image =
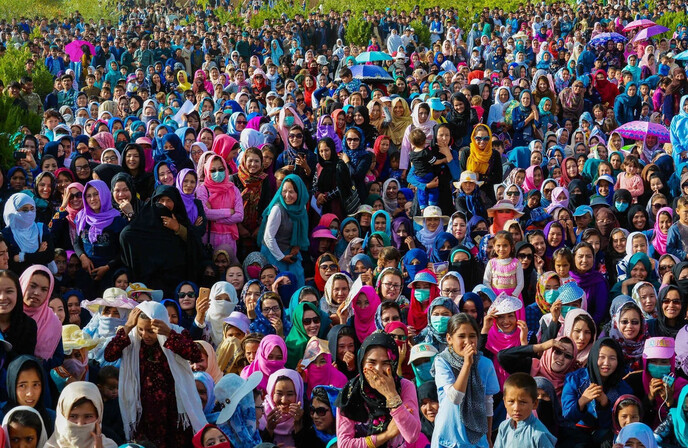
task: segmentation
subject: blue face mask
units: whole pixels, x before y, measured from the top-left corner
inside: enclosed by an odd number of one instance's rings
[[[629,205],[628,203],[622,202],[615,202],[615,206],[618,211],[620,212],[624,212],[628,209]]]
[[[294,117],[292,116],[286,116],[284,119],[284,124],[286,127],[290,127],[293,126],[294,122]]]
[[[431,316],[431,325],[438,333],[443,334],[447,333],[447,328],[450,317],[448,316]]]
[[[548,290],[544,292],[544,297],[547,303],[551,305],[552,304],[556,301],[559,295],[559,291],[557,290]]]
[[[337,237],[338,235],[338,229],[330,229],[331,232],[333,236]]]
[[[572,310],[577,308],[578,307],[570,306],[562,306],[561,309],[561,313],[562,317],[566,317],[567,313]]]
[[[220,183],[224,181],[225,179],[225,171],[219,171],[211,173],[211,177],[214,182]]]
[[[412,369],[416,377],[416,381],[417,387],[424,383],[433,380],[433,377],[431,373],[432,361],[423,363],[419,366],[412,365]]]
[[[415,290],[414,291],[414,296],[416,300],[422,303],[428,300],[430,296],[430,290],[417,289]]]
[[[647,370],[652,378],[661,379],[666,375],[668,375],[671,371],[671,365],[659,365],[651,363],[647,363]]]

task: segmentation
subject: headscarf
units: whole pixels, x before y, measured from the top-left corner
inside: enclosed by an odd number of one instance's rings
[[[653,246],[659,255],[663,255],[667,253],[668,233],[663,233],[660,228],[659,223],[659,218],[661,213],[667,213],[670,217],[673,223],[673,209],[669,207],[663,207],[657,212],[654,227],[654,237],[652,241]]]
[[[204,373],[207,373],[211,378],[213,382],[213,388],[215,383],[217,382],[222,378],[223,374],[218,365],[216,352],[214,348],[207,342],[203,340],[196,340],[194,342],[200,345],[202,349],[207,355],[207,367]]]
[[[235,202],[236,194],[238,191],[236,187],[231,181],[229,177],[229,169],[223,156],[215,156],[207,158],[204,168],[204,175],[203,185],[208,191],[209,195],[208,202],[213,209],[231,208]],[[215,233],[228,234],[235,240],[239,237],[237,225],[224,223],[220,221],[210,221],[210,231]],[[220,160],[225,170],[226,175],[222,182],[217,182],[212,179],[211,172],[211,167],[214,160]]]
[[[283,377],[287,377],[293,382],[298,403],[302,400],[304,389],[303,381],[298,372],[290,369],[279,369],[271,375],[267,382],[267,393],[265,397],[265,413],[268,414],[277,407],[272,397],[275,388],[279,378]],[[291,435],[294,430],[294,421],[292,417],[284,418],[280,421],[273,432],[278,435]]]
[[[214,284],[210,292],[210,304],[206,315],[206,319],[210,325],[210,331],[213,344],[217,347],[221,344],[224,337],[223,333],[224,319],[229,316],[237,305],[238,301],[235,288],[229,283],[225,281],[221,281]],[[228,294],[228,300],[218,300],[217,296],[221,294]]]
[[[410,249],[404,256],[402,260],[403,267],[408,274],[408,282],[406,283],[413,281],[417,273],[426,268],[428,263],[428,259],[427,255],[425,251],[421,249]],[[412,264],[413,260],[418,260],[419,264],[416,265]]]
[[[354,328],[359,341],[363,341],[376,330],[375,323],[375,313],[381,302],[380,299],[372,286],[365,285],[360,290],[357,295],[352,298],[352,305],[354,312]],[[364,294],[368,298],[369,304],[365,309],[359,308],[357,302],[358,295]]]
[[[557,341],[569,343],[572,345],[573,351],[573,359],[567,368],[561,372],[556,372],[552,371],[553,356],[555,348],[552,347],[544,351],[540,359],[534,358],[532,360],[530,374],[532,377],[539,376],[547,378],[551,382],[555,389],[557,396],[561,396],[566,375],[577,368],[575,360],[577,356],[577,348],[575,343],[567,336],[561,336],[556,338]]]
[[[195,199],[195,192],[197,187],[189,194],[184,193],[183,188],[183,184],[185,177],[189,174],[195,176],[198,182],[196,171],[186,168],[181,170],[175,181],[177,189],[178,189],[188,215],[190,223],[194,224],[198,216],[198,209],[194,201]]]
[[[310,338],[307,334],[303,324],[303,319],[304,315],[307,310],[313,311],[320,320],[321,324],[320,330],[318,336],[325,336],[327,331],[326,322],[321,312],[316,305],[310,302],[301,302],[296,305],[291,313],[291,318],[292,326],[285,340],[288,352],[287,363],[288,368],[296,368],[299,362],[303,359],[306,346]]]
[[[140,360],[141,338],[137,328],[133,328],[128,334],[131,344],[123,349],[122,360],[119,375],[119,401],[123,425],[127,439],[131,439],[138,424],[142,409],[140,398]],[[159,345],[166,358],[171,373],[174,380],[174,392],[176,399],[177,411],[183,427],[191,425],[194,431],[198,431],[207,423],[200,398],[196,391],[194,378],[189,362],[164,346],[169,337],[158,334],[157,339]],[[180,327],[170,324],[166,308],[160,303],[149,301],[141,303],[137,306],[142,312],[151,319],[161,320],[177,333],[182,331]]]
[[[626,364],[631,366],[641,359],[644,349],[645,340],[647,337],[647,325],[641,308],[633,301],[629,301],[622,304],[614,314],[612,318],[612,325],[610,329],[609,336],[615,340],[621,347],[623,351]],[[634,310],[640,315],[640,325],[639,332],[635,339],[626,339],[620,330],[620,320],[622,315],[628,310]]]
[[[685,410],[683,405],[688,397],[688,387],[683,387],[675,406],[668,411],[672,418],[672,427],[674,435],[681,446],[688,446],[688,412]]]
[[[674,290],[679,292],[679,293],[683,299],[683,296],[677,286],[669,285],[660,290],[657,302],[657,312],[658,316],[656,320],[657,329],[655,333],[656,336],[666,336],[674,338],[685,324],[685,317],[686,304],[685,300],[682,300],[681,310],[677,318],[678,323],[674,326],[669,326],[666,316],[664,314],[662,307],[662,303],[670,291]],[[674,266],[674,270],[678,265],[684,265],[685,261]]]
[[[59,398],[56,411],[55,431],[45,445],[45,447],[54,448],[91,447],[96,446],[95,435],[97,425],[102,425],[104,407],[101,395],[96,384],[84,381],[78,381],[69,384],[64,388]],[[97,421],[85,424],[78,424],[70,422],[68,418],[74,404],[82,398],[88,399],[96,409],[97,415]],[[103,448],[116,448],[117,444],[102,434],[101,441]]]
[[[592,346],[595,341],[597,336],[594,321],[589,313],[583,309],[577,308],[568,312],[564,320],[563,329],[563,335],[572,339],[572,334],[577,318],[582,317],[589,326],[592,322],[592,327],[590,327],[591,333],[591,339],[586,347],[578,352],[576,356],[576,360],[579,366],[583,366],[586,365]]]
[[[419,408],[420,408],[424,399],[428,399],[431,401],[439,402],[436,384],[434,380],[425,382],[417,388],[418,404]],[[426,419],[424,415],[420,411],[421,431],[428,439],[431,439],[434,429],[434,423]]]
[[[397,370],[399,359],[398,348],[391,335],[381,332],[375,332],[366,338],[358,352],[357,359],[358,375],[347,382],[337,399],[335,405],[339,407],[340,414],[360,424],[360,429],[367,435],[379,434],[385,431],[392,420],[392,416],[389,408],[387,408],[386,399],[376,390],[372,388],[364,376],[363,365],[367,352],[371,349],[380,347],[386,350],[390,361],[391,373],[397,393],[401,394],[401,380],[397,374]]]
[[[548,271],[539,276],[537,282],[535,298],[537,305],[543,315],[550,313],[551,305],[546,301],[544,297],[547,283],[553,278],[559,279],[558,275],[552,271]]]
[[[453,300],[447,297],[436,297],[430,304],[427,310],[427,320],[429,324],[421,332],[417,340],[418,343],[422,342],[430,344],[434,346],[440,350],[445,348],[447,344],[446,332],[444,333],[440,333],[432,326],[431,321],[432,312],[436,307],[441,306],[446,308],[450,311],[452,315],[457,314],[459,311]]]
[[[312,402],[314,397],[313,398],[312,392],[316,387],[326,392],[328,399],[329,407],[333,416],[336,416],[336,408],[335,403],[338,396],[341,391],[341,389],[346,383],[346,377],[340,372],[333,367],[329,361],[325,366],[317,367],[319,369],[323,369],[326,367],[333,373],[341,375],[344,379],[343,385],[339,387],[335,387],[327,385],[321,385],[313,386],[308,383],[306,395]],[[327,434],[315,428],[315,432],[318,438],[323,442],[331,446],[329,442],[336,439],[336,434]],[[309,383],[312,382],[312,375],[308,375],[308,379]],[[309,373],[315,366],[311,365],[307,370]],[[331,355],[325,353],[325,356],[329,356],[331,359]]]
[[[5,223],[11,231],[16,243],[19,247],[21,252],[28,253],[33,253],[37,252],[41,241],[41,230],[35,221],[36,217],[36,206],[34,200],[28,195],[24,193],[15,193],[10,197],[5,205],[3,216]],[[25,205],[30,205],[34,207],[34,210],[29,212],[22,212],[18,210]]]
[[[385,211],[392,215],[397,208],[398,207],[397,198],[389,199],[386,192],[389,185],[393,182],[397,184],[398,189],[400,189],[401,185],[397,179],[393,178],[389,178],[383,183],[382,192],[381,191],[382,196],[382,200],[384,204]]]
[[[38,441],[37,447],[44,447],[47,441],[48,437],[43,419],[40,414],[37,410],[31,407],[27,406],[16,406],[6,413],[2,421],[2,426],[6,434],[9,434],[9,423],[12,418],[13,414],[20,411],[25,412],[30,412],[36,415],[39,419],[41,423],[40,433]],[[0,442],[4,444],[6,437],[3,433],[0,437]]]
[[[56,349],[61,342],[62,329],[62,325],[56,316],[49,307],[49,301],[51,300],[54,287],[54,277],[48,268],[42,265],[35,264],[29,267],[23,272],[19,279],[22,290],[23,297],[26,298],[28,289],[32,276],[40,271],[49,278],[49,289],[46,295],[46,299],[38,308],[23,305],[24,312],[36,322],[37,328],[37,337],[34,355],[42,360],[46,361],[52,358]]]
[[[426,224],[424,219],[423,221],[423,227],[417,233],[416,231],[416,236],[420,242],[424,247],[428,248],[433,248],[436,238],[442,233],[444,233],[444,229],[441,221],[440,223],[435,231],[431,232],[427,229]]]
[[[385,134],[391,139],[395,146],[400,147],[406,130],[412,123],[413,121],[408,103],[403,97],[397,97],[392,100],[391,105],[392,117],[391,121],[386,125]],[[398,117],[394,115],[393,110],[397,104],[401,104],[404,110],[402,116]]]
[[[633,422],[623,427],[619,433],[617,438],[617,442],[625,446],[629,439],[633,438],[637,440],[646,448],[658,448],[658,444],[655,438],[655,436],[651,428],[647,425],[641,422]],[[680,406],[671,410],[677,409],[681,409],[682,401]],[[676,433],[677,441],[680,437]]]
[[[91,243],[95,243],[106,228],[111,225],[115,218],[121,215],[112,205],[112,197],[107,185],[104,181],[98,180],[90,180],[84,187],[84,196],[87,194],[89,187],[95,188],[98,193],[101,205],[99,212],[95,212],[90,206],[84,197],[84,208],[77,214],[76,219],[77,233],[81,233],[88,224],[88,238]]]
[[[263,377],[258,386],[259,389],[266,390],[268,379],[274,372],[284,368],[287,358],[287,348],[284,339],[276,335],[267,335],[261,341],[257,350],[254,361],[243,369],[241,373],[242,378],[247,379],[253,372],[258,371],[263,372]],[[275,347],[279,347],[284,357],[280,360],[268,360],[268,357]]]
[[[310,246],[310,242],[308,232],[308,215],[306,205],[310,198],[306,187],[303,181],[298,175],[291,174],[285,177],[270,203],[263,213],[263,218],[259,232],[259,236],[258,241],[262,242],[268,217],[273,207],[277,206],[281,207],[283,211],[287,213],[293,225],[293,231],[290,244],[294,247],[306,248]],[[291,205],[287,205],[282,195],[282,189],[288,180],[292,182],[298,195],[295,203]]]
[[[473,130],[471,135],[470,152],[466,167],[468,171],[472,171],[479,174],[486,174],[489,167],[489,162],[492,156],[492,133],[489,127],[479,123]],[[480,129],[482,129],[487,131],[489,139],[484,149],[483,150],[479,149],[475,139],[476,132]]]
[[[595,341],[592,345],[589,356],[592,361],[587,363],[587,369],[589,377],[591,383],[603,386],[603,390],[607,392],[618,384],[622,379],[625,374],[625,366],[624,355],[621,347],[612,337],[603,337]],[[602,377],[597,362],[602,347],[607,347],[611,348],[616,352],[618,363],[616,369],[609,375],[605,378]]]

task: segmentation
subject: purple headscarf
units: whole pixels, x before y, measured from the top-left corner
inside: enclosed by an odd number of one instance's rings
[[[183,183],[185,178],[187,174],[192,173],[196,176],[197,184],[198,186],[198,177],[196,173],[193,169],[186,168],[182,169],[176,178],[176,186],[180,193],[182,199],[190,221],[193,226],[198,216],[198,211],[195,203],[194,202],[195,195],[194,195],[196,188],[194,190],[191,194],[185,194],[183,190]]]
[[[398,228],[403,224],[405,227],[409,235],[412,236],[413,234],[413,225],[410,219],[403,216],[401,216],[394,219],[392,223],[392,231],[391,235],[394,245],[397,249],[401,249],[401,247],[404,242],[401,238],[397,233]]]
[[[84,187],[84,205],[83,209],[79,211],[75,219],[77,233],[80,234],[85,228],[87,224],[90,226],[88,230],[88,238],[91,243],[95,243],[99,235],[102,234],[103,230],[112,224],[113,220],[120,215],[119,211],[113,208],[112,204],[111,193],[105,182],[101,180],[90,180]],[[99,212],[97,213],[89,206],[86,197],[89,187],[95,188],[99,195],[101,207]]]
[[[545,227],[543,232],[545,236],[546,244],[546,248],[545,257],[551,258],[554,252],[565,245],[566,238],[565,227],[560,221],[550,221]],[[547,240],[552,227],[555,224],[557,224],[564,229],[562,229],[562,239],[560,243],[556,247],[552,247]]]
[[[335,130],[333,125],[323,125],[322,123],[325,118],[330,118],[334,123],[334,121],[330,115],[324,115],[319,118],[317,128],[316,137],[318,141],[324,137],[328,137],[332,138],[335,143],[335,147],[337,154],[341,153],[342,149],[342,141]]]

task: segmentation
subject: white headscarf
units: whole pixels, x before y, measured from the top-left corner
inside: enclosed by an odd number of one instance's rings
[[[39,442],[37,447],[44,447],[47,441],[47,435],[44,423],[39,413],[33,408],[26,406],[18,406],[11,409],[4,417],[2,423],[2,427],[9,438],[9,423],[13,414],[19,411],[26,411],[34,413],[41,422],[41,433],[39,437]]]
[[[139,356],[141,345],[141,340],[136,327],[129,332],[130,345],[124,349],[119,376],[119,403],[125,434],[128,440],[132,438],[142,412],[140,397],[141,381],[140,377]],[[166,358],[175,383],[175,393],[178,416],[184,428],[192,426],[194,433],[200,431],[207,423],[200,398],[196,391],[195,379],[188,360],[181,357],[163,346],[168,338],[158,334],[158,342]],[[166,308],[158,302],[149,301],[141,303],[137,307],[143,313],[151,319],[161,320],[176,332],[181,333],[181,327],[171,324]]]
[[[231,314],[238,302],[235,288],[229,283],[225,281],[221,281],[214,284],[210,293],[210,305],[206,316],[206,320],[210,327],[210,333],[214,347],[219,347],[223,340],[223,328],[224,324],[223,320]],[[217,296],[224,293],[229,296],[229,300],[218,300]]]
[[[34,253],[38,251],[41,237],[41,232],[38,225],[35,221],[36,213],[34,200],[25,193],[14,193],[6,203],[3,217],[6,225],[12,230],[12,234],[22,253]],[[26,205],[32,205],[34,210],[30,212],[20,212],[19,209]]]
[[[103,403],[101,395],[96,385],[90,382],[78,381],[67,385],[60,395],[56,411],[55,431],[45,445],[37,445],[53,448],[72,448],[91,447],[95,446],[95,439],[93,435],[96,424],[101,424],[103,415]],[[75,402],[83,398],[90,400],[96,409],[98,417],[96,422],[81,425],[70,422],[68,417]],[[116,448],[118,444],[101,434],[103,448]]]
[[[397,184],[397,188],[400,190],[401,186],[398,180],[394,178],[389,178],[384,182],[382,190],[382,198],[384,205],[385,210],[392,215],[398,206],[397,198],[396,197],[392,199],[387,198],[386,190],[390,183],[394,182]]]

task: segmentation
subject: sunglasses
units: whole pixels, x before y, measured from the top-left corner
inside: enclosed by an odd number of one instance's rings
[[[178,298],[181,299],[185,298],[186,297],[192,298],[196,298],[196,293],[192,291],[190,292],[179,292],[178,294]]]
[[[70,194],[69,199],[81,198],[83,197],[83,193],[81,192],[76,192],[78,193]]]
[[[506,195],[509,196],[518,196],[521,194],[517,191],[510,191],[512,192],[507,192]]]
[[[531,261],[534,257],[534,255],[532,254],[528,254],[522,253],[517,255],[518,259],[524,260],[527,259],[531,259]]]
[[[408,337],[408,336],[401,334],[403,335],[394,334],[390,334],[390,336],[394,339],[398,341],[402,341],[403,342],[407,341]]]
[[[326,271],[328,271],[336,269],[336,265],[334,264],[324,264],[320,265],[320,268]]]
[[[490,140],[490,138],[488,137],[475,137],[476,142],[477,141],[486,142]]]
[[[346,141],[349,142],[356,142],[360,141],[360,138],[346,138]]]
[[[319,416],[322,417],[326,415],[328,411],[328,408],[322,407],[311,407],[310,411],[310,415],[313,416],[314,414]]]
[[[291,139],[301,139],[303,138],[303,134],[290,134],[288,137]]]
[[[565,359],[570,360],[572,360],[574,356],[561,350],[557,348],[554,348],[553,351],[554,354],[558,356],[562,356],[563,355]]]
[[[681,299],[664,299],[662,302],[662,304],[667,305],[671,304],[676,305],[681,305]]]
[[[664,271],[669,270],[673,268],[673,265],[661,265],[660,263],[659,267],[659,271]]]
[[[243,120],[238,120],[237,119],[236,124],[247,124],[247,121]]]
[[[319,317],[314,317],[312,318],[303,318],[302,321],[303,325],[305,326],[313,324],[319,324],[321,321]]]
[[[635,319],[630,319],[632,320],[627,319],[623,319],[618,322],[622,325],[630,325],[628,324],[635,326],[640,325],[640,321]]]

